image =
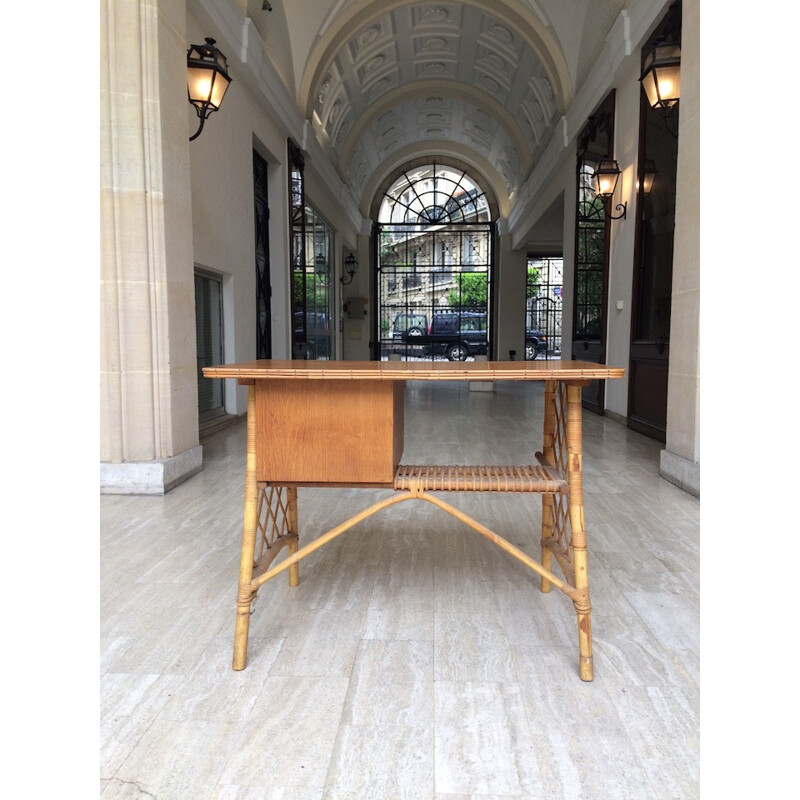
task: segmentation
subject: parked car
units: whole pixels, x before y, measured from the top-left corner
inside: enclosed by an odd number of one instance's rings
[[[544,332],[534,329],[526,329],[525,356],[526,360],[535,360],[539,354],[545,356],[547,351],[547,340]]]
[[[426,355],[435,356],[443,355],[452,361],[462,361],[471,356],[488,354],[488,341],[486,324],[487,316],[485,312],[441,312],[433,314],[427,328],[419,324],[408,327],[402,340],[408,345],[419,347]],[[539,353],[545,354],[547,345],[545,334],[541,331],[531,329],[526,331],[526,360],[534,360]]]
[[[441,312],[433,314],[427,328],[417,325],[408,328],[405,335],[405,342],[412,346],[418,346],[428,356],[445,355],[450,361],[462,361],[471,355],[485,354],[487,350],[486,314],[478,312]]]
[[[305,341],[307,352],[307,357],[311,359],[330,358],[331,336],[329,318],[326,312],[310,312],[305,313]],[[303,341],[303,319],[304,315],[302,311],[294,311],[294,335],[295,341]]]
[[[410,328],[418,328],[421,330],[427,330],[428,326],[428,320],[426,314],[418,312],[409,311],[396,314],[392,322],[390,334],[390,338],[396,342],[404,342],[406,334]]]

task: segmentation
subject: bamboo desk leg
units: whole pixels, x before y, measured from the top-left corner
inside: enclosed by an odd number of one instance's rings
[[[544,412],[542,447],[543,454],[550,464],[557,464],[555,455],[556,393],[556,385],[554,381],[547,381],[545,385]],[[552,494],[543,494],[542,499],[542,539],[541,564],[547,571],[552,571],[552,551],[544,544],[548,540],[552,540],[555,535],[555,517],[554,498]],[[540,586],[542,592],[549,593],[551,586],[551,582],[542,576]]]
[[[591,634],[591,616],[587,564],[587,546],[584,518],[582,480],[582,430],[581,383],[561,383],[546,381],[542,453],[548,463],[553,464],[567,476],[570,488],[567,497],[544,494],[542,498],[542,537],[541,564],[547,571],[551,571],[553,552],[557,554],[565,579],[576,590],[572,596],[577,616],[579,644],[579,670],[582,681],[593,680],[593,664]],[[541,592],[550,592],[552,582],[543,576],[540,584]]]
[[[233,670],[243,670],[246,665],[247,648],[251,607],[254,595],[251,583],[253,574],[258,518],[258,492],[256,472],[256,437],[255,386],[251,384],[248,388],[247,445],[245,483],[244,515],[237,600],[237,611],[234,641]]]
[[[587,543],[585,530],[582,483],[582,426],[581,385],[567,384],[567,408],[566,431],[568,462],[568,476],[570,485],[569,500],[569,519],[571,531],[571,545],[574,573],[575,588],[581,592],[579,599],[574,600],[578,621],[580,664],[580,676],[583,681],[593,680],[593,662],[591,632],[591,607],[589,597],[587,562]]]
[[[246,664],[249,627],[252,605],[259,586],[254,583],[255,552],[259,529],[259,490],[257,477],[255,387],[250,384],[248,392],[247,433],[247,455],[245,481],[244,515],[237,600],[237,609],[234,640],[233,670],[243,670]],[[275,515],[285,513],[289,555],[298,551],[298,538],[297,488],[286,486],[286,506],[284,512],[279,499],[273,511]],[[296,587],[299,582],[299,566],[295,562],[289,569],[289,586]]]

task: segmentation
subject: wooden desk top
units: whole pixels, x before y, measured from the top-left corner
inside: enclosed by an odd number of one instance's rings
[[[493,361],[456,362],[348,361],[276,360],[258,360],[203,368],[206,378],[232,378],[244,383],[265,379],[326,380],[368,380],[391,381],[419,380],[458,381],[582,381],[594,379],[618,379],[624,377],[626,369],[577,360]]]

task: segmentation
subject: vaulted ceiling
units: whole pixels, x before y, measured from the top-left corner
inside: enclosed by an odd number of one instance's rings
[[[554,132],[555,127],[606,43],[606,36],[628,0],[316,0],[301,3],[291,0],[247,0],[247,13],[259,29],[269,56],[344,181],[361,200],[403,162],[428,154],[452,157],[490,178],[502,207],[531,173]]]

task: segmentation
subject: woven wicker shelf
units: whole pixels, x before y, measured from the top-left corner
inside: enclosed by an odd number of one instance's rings
[[[438,466],[400,465],[395,473],[394,486],[395,490],[406,490],[488,492],[510,492],[565,493],[569,492],[569,483],[554,469],[547,466],[480,466],[446,465]]]

